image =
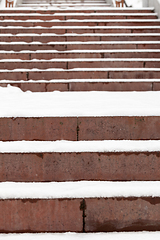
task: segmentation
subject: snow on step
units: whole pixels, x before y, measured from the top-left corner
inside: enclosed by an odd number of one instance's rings
[[[88,240],[114,240],[136,240],[152,240],[150,239],[159,240],[160,238],[160,232],[148,232],[142,231],[144,232],[134,232],[116,233],[118,232],[110,233],[73,233],[69,232],[65,233],[44,233],[26,234],[28,233],[22,234],[0,234],[0,239],[3,240],[47,240],[81,240],[79,239]]]
[[[16,68],[12,70],[4,69],[0,69],[0,73],[4,72],[8,73],[9,72],[51,72],[49,71],[56,72],[60,71],[63,72],[93,72],[117,72],[121,71],[132,72],[142,72],[140,71],[147,72],[159,72],[160,70],[159,68],[75,68],[71,69],[55,68],[40,69],[36,68],[29,69],[23,68]]]
[[[22,7],[22,9],[18,7],[19,8],[14,7],[16,8],[10,8],[9,11],[17,12],[15,11],[21,12],[19,11],[25,12],[26,10],[30,10],[32,13],[32,11],[34,12],[38,10],[42,10],[43,12],[46,11],[47,13],[48,9],[36,8],[36,9],[37,10],[28,8],[23,9]],[[134,7],[130,9],[132,10],[130,11],[140,11],[138,10],[144,11],[142,10],[146,11],[146,10],[150,11],[154,11],[154,7],[145,7],[142,9]],[[101,10],[105,10],[114,11],[112,12],[119,10],[121,11],[121,9],[118,9],[114,7],[107,7],[105,8],[98,8],[99,11],[99,9]],[[54,10],[54,8],[52,5],[49,9],[50,10]],[[123,8],[123,11],[128,11],[128,8]],[[7,9],[3,9],[3,12],[7,12],[9,10]],[[66,9],[60,9],[60,11],[66,11]],[[72,10],[72,8],[68,7],[67,11],[68,10]],[[74,9],[74,11],[77,10],[79,10],[79,7],[78,9]],[[83,9],[84,12],[87,9]],[[92,7],[89,9],[92,10]]]
[[[49,93],[39,93],[23,92],[18,88],[10,86],[6,88],[0,88],[0,101],[4,103],[0,107],[0,117],[39,117],[44,116],[48,117],[63,116],[160,116],[160,92],[59,92],[57,91]]]
[[[151,45],[160,44],[160,41],[95,41],[91,41],[83,42],[79,41],[55,42],[50,42],[44,43],[39,41],[37,42],[29,42],[21,41],[17,42],[11,41],[13,42],[0,42],[1,44],[6,45],[20,45],[18,44],[25,45],[29,45],[27,44],[33,45],[37,45],[35,44],[42,45],[58,45],[62,44],[69,45],[77,45],[81,44],[82,46],[85,45],[93,44],[94,45],[111,45],[111,44],[116,45],[120,45],[143,44],[149,44]],[[158,51],[158,49],[134,49],[130,50],[128,49],[122,50],[124,49],[108,50],[105,49],[101,51],[103,52],[107,52],[118,51],[126,52],[127,51],[136,52],[141,51],[145,52],[150,51]],[[32,35],[28,34],[25,35],[21,34],[17,34],[15,35],[9,35],[12,36],[40,36],[57,36],[54,34],[36,34]],[[91,52],[99,51],[101,50],[96,50],[88,49],[90,50],[85,49],[87,50],[72,50],[73,51],[77,51],[82,52],[80,51]],[[67,52],[67,49],[66,51],[58,51],[61,52]],[[40,50],[46,52],[47,50],[42,50]],[[4,51],[5,50],[0,50],[0,52]],[[49,51],[56,51],[54,50],[48,50]],[[37,51],[36,49],[35,51],[31,51],[33,52]],[[71,52],[71,50],[68,50],[69,51]],[[7,36],[9,36],[8,33]],[[56,52],[58,52],[57,49]]]
[[[42,199],[77,198],[95,198],[124,197],[160,197],[160,181],[152,181],[148,182],[144,181],[138,182],[117,182],[95,181],[79,181],[77,182],[61,182],[39,183],[24,183],[4,182],[0,183],[0,199]]]
[[[115,140],[93,141],[76,141],[78,142],[61,140],[62,141],[18,141],[4,142],[0,141],[0,153],[32,153],[37,152],[35,153],[42,152],[55,152],[59,153],[64,152],[64,153],[71,152],[69,153],[75,152],[79,153],[80,152],[106,152],[104,153],[111,152],[159,152],[160,150],[160,140],[147,140],[143,141],[139,140],[140,141],[132,140]]]
[[[38,50],[34,51],[28,50],[16,51],[12,51],[14,50],[8,51],[0,50],[0,53],[6,53],[4,54],[11,53],[17,53],[15,54],[22,53],[127,53],[125,52],[130,53],[159,53],[160,51],[159,49],[130,49],[132,50],[128,49],[122,49],[104,50],[106,49],[102,50],[101,49],[97,50],[92,50],[94,49],[85,50],[87,49],[83,50],[84,49],[80,50],[77,49],[73,50],[62,51],[54,50]]]
[[[135,83],[144,82],[155,82],[159,83],[160,81],[160,79],[54,79],[52,80],[30,80],[26,81],[22,80],[17,81],[11,80],[0,80],[0,83],[9,83],[7,84],[16,83],[22,83],[26,84],[31,83],[109,83],[111,82],[116,83],[120,82],[121,83],[128,83],[137,82]]]
[[[85,62],[83,61],[90,62],[115,62],[113,61],[120,62],[129,62],[127,61],[134,62],[148,62],[152,61],[159,62],[160,60],[160,58],[113,58],[109,59],[101,58],[73,58],[75,59],[67,58],[62,58],[64,59],[56,58],[58,59],[54,58],[56,59],[43,60],[39,59],[26,60],[16,59],[0,59],[0,62],[4,63],[5,62],[23,62],[24,64],[26,63],[30,63],[41,62],[39,63],[48,62]],[[137,80],[139,80],[138,78]]]
[[[22,12],[16,13],[5,13],[5,10],[3,14],[2,12],[1,15],[2,17],[9,16],[29,16],[27,17],[32,16],[53,16],[51,17],[58,16],[144,16],[142,17],[147,16],[145,17],[152,16],[156,16],[157,18],[157,13],[122,13],[124,12],[116,13],[99,12],[94,13],[94,12],[89,13],[85,13],[85,11],[81,13],[81,12],[64,12],[66,13],[60,12],[56,12],[52,14],[42,13],[24,13],[26,12],[20,13]],[[101,8],[104,10],[105,10],[105,8]]]
[[[47,27],[37,26],[33,27],[17,26],[13,26],[7,25],[9,26],[0,26],[0,29],[7,29],[11,28],[16,29],[31,29],[29,30],[38,29],[67,29],[65,30],[70,29],[97,29],[95,30],[103,29],[101,30],[106,29],[136,29],[140,30],[147,29],[151,30],[154,29],[160,29],[160,26],[60,26],[62,25],[58,26],[59,25],[55,26]]]
[[[12,19],[2,19],[4,20],[0,20],[0,24],[2,22],[16,22],[20,23],[27,22],[51,22],[62,23],[69,22],[67,23],[71,22],[78,23],[82,22],[83,23],[88,22],[86,23],[91,22],[98,22],[109,23],[116,22],[118,24],[120,22],[125,22],[123,23],[131,22],[135,23],[140,22],[146,22],[147,24],[147,22],[151,23],[149,22],[155,23],[160,22],[160,19],[117,19],[119,20],[115,19],[88,19],[90,20],[84,19],[67,19],[66,21],[58,19],[47,20],[37,19],[18,20]]]

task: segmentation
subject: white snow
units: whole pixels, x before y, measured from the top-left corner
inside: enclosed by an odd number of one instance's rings
[[[77,22],[116,22],[117,24],[117,19],[87,19],[89,20],[85,19],[68,19],[64,21],[65,20],[56,19],[48,20],[34,19],[22,20],[6,19],[2,19],[4,20],[0,20],[0,24],[2,22],[16,22],[20,23],[27,22],[54,22],[59,23],[72,22],[76,23]],[[118,22],[134,22],[132,23],[137,22],[160,22],[160,19],[118,19]]]
[[[22,92],[19,88],[9,86],[5,88],[0,87],[0,103],[4,102],[0,106],[0,117],[34,117],[47,116],[45,117],[54,116],[94,116],[160,116],[160,92],[104,92],[58,92],[58,91],[46,93],[42,93]]]
[[[1,13],[1,16],[32,16],[44,16],[42,17],[48,16],[52,16],[54,19],[54,16],[86,16],[84,17],[91,16],[122,16],[144,16],[142,17],[147,16],[145,17],[152,16],[158,16],[157,13],[124,13],[126,12],[118,13],[108,13],[103,12],[99,13],[100,12],[95,13],[91,12],[92,13],[78,12],[69,12],[71,13],[65,12],[56,12],[52,14],[38,13],[21,13],[23,12],[15,13],[5,13],[5,10],[4,13]],[[100,8],[104,10],[106,9],[104,8]]]
[[[42,59],[44,60],[38,59],[25,60],[19,59],[0,59],[0,62],[23,62],[25,65],[25,63],[36,62],[42,62],[40,63],[47,62],[115,62],[113,61],[120,62],[151,62],[149,61],[154,62],[152,61],[159,62],[160,60],[160,58],[55,58],[53,59],[48,59],[50,60]]]
[[[8,51],[0,50],[0,53],[17,53],[15,54],[24,53],[114,53],[127,52],[129,53],[144,52],[142,53],[146,52],[151,53],[151,52],[155,53],[159,53],[160,51],[159,49],[121,49],[105,50],[101,49],[99,50],[95,50],[91,49],[87,50],[76,50],[78,49],[74,50],[61,51],[55,50],[40,50],[32,51],[28,50],[16,51],[12,51],[14,50]],[[154,42],[153,43],[154,45]]]
[[[152,83],[156,82],[160,82],[160,79],[53,79],[51,80],[27,80],[29,81],[21,80],[0,80],[0,83],[5,83],[9,84],[14,83],[21,83],[25,84],[32,83],[65,83],[80,82],[78,83],[87,82],[91,82],[89,83],[96,82],[106,83],[111,82],[138,82],[148,82]]]
[[[60,72],[58,71],[65,72],[97,72],[95,71],[102,72],[106,72],[107,75],[107,72],[125,71],[132,72],[136,71],[139,72],[139,71],[146,72],[159,72],[160,70],[159,68],[75,68],[71,69],[55,68],[50,68],[44,69],[34,68],[30,69],[24,68],[16,68],[11,70],[5,69],[0,69],[0,73],[3,72],[36,72],[55,72]]]
[[[98,152],[159,152],[160,150],[160,141],[158,140],[147,140],[143,141],[129,140],[115,140],[93,141],[68,141],[62,140],[60,141],[18,141],[4,142],[0,141],[0,152],[3,153],[14,153],[45,152]]]
[[[0,234],[0,239],[3,240],[92,240],[136,240],[152,240],[150,239],[159,240],[160,238],[160,232],[126,232],[116,233],[118,232],[110,233],[72,233],[68,232],[70,233],[53,233],[25,234]]]
[[[121,45],[125,44],[129,45],[134,44],[152,44],[150,45],[160,44],[160,41],[95,41],[89,41],[85,42],[75,41],[68,42],[70,41],[64,42],[49,42],[45,43],[41,42],[22,42],[24,41],[15,42],[11,41],[13,42],[0,42],[0,44],[7,45],[11,45],[11,44],[15,45],[19,45],[19,44],[23,45],[32,44],[32,45],[37,44],[41,44],[46,45],[44,44],[51,45],[64,45],[62,44],[69,45],[79,45],[79,44],[83,45],[87,45],[91,44],[95,45],[107,45],[112,44]],[[125,52],[128,51],[133,51],[131,52],[140,51],[159,51],[159,49],[115,49],[117,50],[113,49],[114,52],[115,51],[120,51],[120,50]],[[89,51],[87,52],[96,51],[101,51],[99,50],[88,49],[90,50],[85,49],[87,50],[72,50],[73,51]],[[46,52],[49,51],[57,51],[59,50],[42,50],[41,51]],[[44,34],[41,36],[56,36],[54,35],[49,34],[44,35]],[[112,51],[112,50],[104,49],[105,50],[100,50],[104,52],[108,51]],[[6,52],[8,51],[0,50],[0,52]],[[35,50],[36,51],[31,51],[34,52],[40,51],[41,50]],[[60,52],[66,52],[68,51],[58,51]],[[17,34],[17,36],[20,36],[20,34]],[[72,51],[71,50],[67,50],[70,51]],[[37,35],[38,37],[38,34]]]
[[[27,80],[29,81],[21,80],[18,81],[14,80],[0,80],[0,83],[7,83],[8,85],[12,83],[21,83],[25,84],[32,83],[65,83],[80,82],[78,83],[85,82],[91,82],[89,83],[96,82],[106,83],[111,82],[130,82],[128,83],[133,82],[148,82],[152,83],[156,82],[160,82],[160,79],[54,79],[52,80]]]
[[[46,199],[69,198],[98,198],[102,197],[106,198],[111,197],[160,197],[160,181],[146,181],[118,182],[96,181],[79,181],[77,182],[64,182],[34,183],[26,183],[4,182],[0,183],[0,199]]]
[[[11,29],[24,29],[22,30],[27,29],[27,30],[42,29],[40,30],[44,29],[48,30],[53,29],[65,29],[65,30],[69,29],[73,30],[78,29],[85,29],[89,30],[96,29],[96,30],[103,29],[101,30],[107,29],[105,30],[112,29],[142,29],[142,30],[145,29],[150,29],[148,30],[156,29],[160,29],[160,26],[129,26],[58,26],[44,27],[40,26],[30,27],[20,26],[16,25],[16,26],[9,25],[7,26],[0,26],[0,29],[6,29],[10,28]],[[134,33],[131,34],[134,35]]]

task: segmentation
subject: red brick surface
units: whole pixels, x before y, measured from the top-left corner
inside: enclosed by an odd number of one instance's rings
[[[13,80],[17,81],[18,80],[22,80],[26,81],[27,79],[27,72],[15,71],[17,72],[11,72],[7,71],[9,72],[1,72],[0,75],[0,80]]]
[[[29,79],[36,80],[44,80],[61,79],[77,79],[75,78],[82,79],[103,79],[108,78],[108,72],[106,71],[75,71],[69,70],[71,71],[42,71],[44,72],[39,71],[35,71],[29,72]]]
[[[32,36],[17,36],[11,35],[13,36],[6,36],[0,37],[0,40],[4,42],[13,42],[11,41],[18,42],[20,41],[25,42],[32,42]],[[6,21],[6,23],[8,27],[8,23]],[[19,27],[19,24],[18,25]]]
[[[91,13],[96,12],[96,13],[100,12],[111,13],[154,13],[154,10],[148,9],[137,9],[139,10],[133,9],[124,9],[126,10],[121,9],[117,9],[111,10],[113,9],[97,10],[92,10],[88,9],[80,10],[81,9],[75,10],[70,9],[68,10],[63,10],[59,9],[53,10],[37,10],[31,9],[33,10],[22,9],[24,10],[20,9],[18,10],[14,10],[14,13],[36,13],[47,14],[64,13],[82,13],[80,12]],[[6,9],[5,12],[8,13],[13,13],[13,11],[9,9]],[[5,11],[1,10],[0,9],[0,13],[2,13]]]
[[[103,36],[101,37],[101,41],[159,41],[159,36],[144,36],[146,35],[142,36],[144,35],[140,36],[122,36],[118,35],[120,36],[116,35],[118,36]]]
[[[102,54],[103,53],[91,53],[93,52],[89,53],[64,53],[66,52],[62,53],[59,52],[55,53],[31,53],[31,59],[36,59],[34,58],[41,59],[47,59],[45,60],[56,58],[101,58]]]
[[[106,153],[73,153],[45,153],[10,153],[0,154],[0,181],[30,182],[67,181],[93,180],[104,181],[160,181],[160,156],[159,152],[146,152],[142,153],[140,152],[134,153],[128,152],[130,153]]]
[[[91,83],[87,82],[82,83],[80,82],[75,82],[77,83],[71,82],[73,83],[69,83],[69,90],[72,91],[152,91],[152,82],[105,82],[95,82]]]
[[[28,62],[22,61],[24,62],[0,62],[0,69],[7,69],[12,70],[18,68],[22,69],[24,68],[28,69],[32,69],[33,67],[39,69],[56,68],[61,68],[66,69],[67,67],[67,62],[57,62],[51,61],[53,62],[49,61],[50,62],[44,61],[38,62],[36,61]]]
[[[38,141],[45,140],[43,141],[48,140],[48,141],[53,140],[60,140],[64,139],[69,140],[73,140],[73,141],[77,139],[77,118],[68,117],[56,117],[50,118],[52,117],[30,118],[25,118],[21,117],[23,118],[0,118],[0,140],[3,141],[29,140],[40,140]]]
[[[43,50],[55,50],[64,51],[65,49],[65,45],[61,44],[62,45],[54,44],[54,43],[49,45],[45,44],[23,44],[7,45],[0,45],[0,50],[11,51],[11,50],[16,51],[20,51],[24,50],[28,51]]]
[[[158,52],[111,52],[109,53],[104,53],[104,58],[158,58],[160,57],[160,53]]]
[[[160,209],[160,198],[155,198],[147,197],[141,198],[117,198],[95,199],[85,199],[86,206],[85,215],[86,215],[85,222],[85,232],[100,232],[121,231],[145,231],[143,230],[152,231],[160,231],[160,217],[159,213]]]
[[[160,82],[154,82],[153,85],[153,91],[160,91]]]
[[[92,61],[92,59],[89,61],[82,60],[81,63],[79,60],[78,62],[73,60],[74,61],[68,62],[68,68],[85,68],[142,68],[144,63],[142,59],[142,61],[115,61]],[[147,66],[149,67],[149,62]]]
[[[144,79],[142,78],[147,79],[156,79],[160,78],[160,71],[146,71],[148,70],[144,71],[143,70],[139,71],[125,71],[121,70],[123,71],[115,71],[109,72],[109,78],[118,79]]]
[[[41,232],[66,232],[71,231],[81,232],[83,227],[82,212],[80,209],[82,199],[64,199],[60,200],[56,199],[50,200],[26,199],[18,200],[0,200],[0,232],[3,233],[23,233],[23,232],[27,233],[36,232],[34,233]]]
[[[30,57],[29,53],[0,53],[0,58],[3,59],[14,59],[29,60],[30,58]]]
[[[125,117],[93,117],[95,118],[89,117],[79,117],[78,120],[79,134],[78,136],[79,140],[112,140],[110,139],[116,140],[121,139],[121,140],[125,139],[132,140],[141,140],[139,139],[145,140],[149,139],[156,140],[160,139],[160,127],[159,120],[160,122],[160,117],[127,117],[123,116]]]

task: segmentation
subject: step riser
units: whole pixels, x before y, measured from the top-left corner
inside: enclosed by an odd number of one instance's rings
[[[78,181],[82,180],[93,181],[160,181],[160,156],[159,152],[149,152],[139,153],[141,152],[133,153],[113,153],[65,153],[45,153],[10,153],[0,154],[0,181],[3,182],[7,181],[22,182],[45,182],[54,181],[58,182],[67,181]]]
[[[118,199],[115,198],[111,199],[86,199],[85,201],[86,205],[86,209],[85,214],[86,214],[85,223],[85,232],[93,232],[126,231],[145,231],[143,230],[152,231],[159,231],[160,227],[159,215],[158,214],[160,205],[159,202],[159,198],[127,198],[129,199],[121,198]]]
[[[0,58],[3,59],[19,59],[23,60],[40,59],[48,60],[56,58],[160,58],[160,52],[134,52],[126,53],[128,52],[123,52],[117,53],[119,52],[103,53],[61,53],[47,53],[43,52],[45,53],[0,53]]]
[[[25,199],[20,200],[0,200],[0,209],[1,213],[0,224],[0,233],[27,233],[36,232],[34,233],[41,232],[70,232],[68,231],[77,232],[83,232],[83,223],[82,212],[80,209],[82,199],[75,199],[51,200]]]
[[[20,71],[6,72],[1,72],[0,76],[0,80],[11,80],[18,81],[22,80],[24,81],[33,80],[37,81],[38,80],[44,80],[49,81],[47,80],[62,79],[67,79],[65,80],[74,79],[159,79],[160,77],[160,71],[150,71],[146,70],[146,71],[141,70],[137,71],[136,70],[122,71],[123,70],[117,71],[88,71],[74,71],[70,70],[66,71],[65,70],[61,71],[30,71],[18,70]]]
[[[65,118],[59,117],[49,118],[40,117],[42,118],[0,118],[0,139],[1,141],[34,140],[43,141],[66,140],[76,141],[77,140],[126,140],[159,140],[160,138],[160,124],[159,126],[160,117],[78,117],[78,119],[75,117],[69,117]]]
[[[88,61],[83,60],[85,61],[82,62],[78,61],[77,62],[71,61],[73,62],[68,61],[62,62],[37,62],[0,62],[0,69],[6,69],[11,70],[19,68],[21,69],[23,68],[27,68],[32,69],[33,67],[36,68],[40,69],[55,68],[71,69],[74,68],[158,68],[160,65],[160,61],[114,61],[96,61],[92,62],[92,60]]]
[[[160,208],[160,198],[143,197],[141,198],[118,198],[86,199],[50,200],[27,199],[21,200],[0,200],[0,207],[1,215],[0,224],[0,232],[4,233],[41,232],[63,232],[67,231],[76,232],[101,232],[124,231],[142,231],[146,230],[153,231],[160,231],[160,219],[159,214]],[[5,220],[7,216],[8,221]]]
[[[79,82],[75,83],[38,83],[40,82],[34,83],[13,83],[9,81],[6,83],[0,83],[1,88],[2,87],[7,87],[8,83],[12,86],[19,87],[22,91],[26,91],[29,90],[33,92],[49,92],[57,90],[60,91],[160,91],[160,82],[112,82],[102,83],[104,82],[93,83],[87,82],[83,83]]]
[[[20,45],[22,44],[10,45],[0,45],[0,50],[9,51],[22,51],[24,50],[29,51],[44,50],[44,54],[42,55],[46,54],[45,51],[46,50],[55,50],[59,51],[76,50],[108,50],[115,49],[113,50],[124,49],[158,49],[159,51],[160,45],[160,44],[146,44],[148,43],[142,44],[117,44],[93,44],[95,43],[87,44],[63,44],[56,44],[52,43],[54,44],[37,44],[31,45],[33,44],[28,44]],[[95,39],[92,38],[93,42]],[[47,39],[43,40],[46,41],[47,41]],[[117,53],[112,53],[115,54]]]
[[[6,22],[1,21],[0,24],[0,25],[6,27],[11,26],[15,26],[32,27],[40,26],[45,27],[49,27],[47,28],[54,26],[111,26],[143,26],[159,26],[160,24],[160,22],[148,22],[150,21],[144,22],[123,22],[110,22],[112,21],[104,22],[99,22],[95,20],[95,22],[59,22],[60,21],[54,22],[18,22]]]
[[[95,18],[96,17],[96,19],[103,19],[103,20],[108,19],[134,19],[157,19],[157,16],[153,15],[154,16],[150,15],[146,16],[141,15],[129,16],[113,16],[115,15],[107,16],[91,16],[90,15],[86,16],[76,16],[78,15],[72,16],[63,16],[58,15],[50,16],[45,16],[41,15],[43,16],[29,16],[30,20],[33,19],[37,19],[45,21],[56,19],[62,20],[77,19],[81,20],[84,19],[95,19]],[[16,16],[15,14],[14,19],[15,20],[28,20],[28,16]],[[1,15],[0,20],[10,19],[13,19],[13,16],[7,15],[9,16],[2,16]]]

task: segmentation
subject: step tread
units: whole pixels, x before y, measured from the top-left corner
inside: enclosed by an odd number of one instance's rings
[[[79,181],[77,182],[65,182],[35,183],[26,183],[4,182],[0,183],[0,199],[57,199],[72,198],[70,199],[77,198],[102,198],[125,197],[160,197],[160,181],[147,181],[133,182],[135,181],[127,182],[118,182],[96,181]]]
[[[104,92],[64,92],[42,93],[34,93],[28,92],[24,93],[18,88],[12,86],[5,88],[0,88],[1,95],[0,93],[1,100],[4,104],[1,106],[0,117],[32,117],[49,116],[53,117],[58,116],[75,116],[130,116],[160,116],[160,96],[159,92]],[[12,97],[12,101],[7,101]],[[129,107],[134,105],[134,108]]]
[[[110,233],[73,233],[69,232],[63,233],[37,233],[31,234],[27,233],[19,234],[0,234],[0,236],[1,240],[29,240],[27,239],[34,240],[54,240],[52,239],[61,240],[80,240],[78,239],[88,240],[92,239],[93,240],[107,240],[105,239],[112,240],[118,240],[116,239],[123,240],[129,240],[127,239],[134,240],[134,239],[141,240],[151,240],[149,239],[159,240],[160,236],[160,234],[158,231],[152,232],[146,232],[142,231],[144,232],[134,232],[116,233],[118,232]]]
[[[40,152],[47,153],[45,152],[70,153],[91,152],[95,152],[95,153],[99,152],[103,153],[104,151],[105,153],[112,152],[134,152],[138,153],[147,152],[159,152],[160,150],[160,140],[137,140],[139,141],[133,140],[119,140],[89,141],[68,141],[63,140],[59,141],[20,141],[4,142],[0,141],[0,153],[42,153]]]

